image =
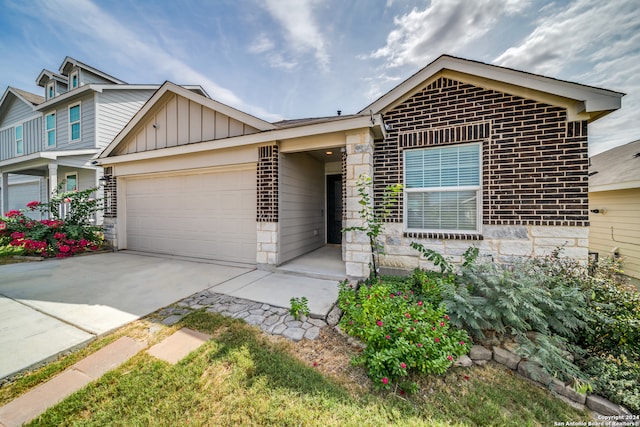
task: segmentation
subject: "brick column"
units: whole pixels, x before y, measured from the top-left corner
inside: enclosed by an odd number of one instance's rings
[[[374,138],[368,129],[346,135],[346,199],[344,228],[364,225],[359,213],[361,207],[356,182],[361,175],[373,176],[373,164]],[[352,278],[366,278],[370,275],[371,252],[369,239],[364,232],[351,231],[345,233],[343,244],[346,248],[345,255],[347,277]],[[373,186],[368,189],[373,200]]]
[[[256,229],[257,237],[256,260],[257,264],[278,265],[279,261],[279,167],[279,154],[278,145],[273,145],[258,147],[259,152],[257,168],[257,202]]]

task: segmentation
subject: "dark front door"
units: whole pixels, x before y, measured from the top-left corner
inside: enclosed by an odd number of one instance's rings
[[[327,243],[334,244],[341,244],[342,240],[342,175],[327,175]]]

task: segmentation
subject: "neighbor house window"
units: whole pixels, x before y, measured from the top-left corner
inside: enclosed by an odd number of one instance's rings
[[[71,89],[74,89],[78,87],[79,83],[78,71],[75,71],[70,74],[70,77]]]
[[[45,115],[45,126],[47,142],[47,147],[56,147],[56,116],[55,112]]]
[[[75,173],[67,173],[65,176],[65,191],[67,192],[74,191],[78,190],[78,178],[77,173],[73,172]]]
[[[50,99],[54,97],[55,93],[55,84],[56,83],[52,82],[47,85],[47,99]]]
[[[81,126],[80,122],[81,114],[81,108],[80,103],[69,107],[69,127],[70,141],[72,142],[80,140],[81,136]]]
[[[404,152],[405,177],[404,182],[404,219],[406,231],[442,232],[479,232],[480,216],[480,144],[466,144],[453,146],[410,150]]]
[[[23,155],[24,153],[23,127],[23,125],[19,125],[15,127],[15,139],[16,155]]]

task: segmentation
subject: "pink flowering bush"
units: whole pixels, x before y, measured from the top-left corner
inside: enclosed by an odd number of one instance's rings
[[[92,225],[90,219],[99,208],[99,201],[89,197],[96,189],[85,190],[85,191],[55,194],[47,204],[37,201],[28,202],[26,210],[13,210],[5,213],[4,217],[0,216],[0,246],[8,246],[21,249],[22,255],[65,258],[82,252],[98,250],[103,244],[104,239],[101,228]],[[52,219],[35,220],[26,216],[25,212],[38,210]],[[60,211],[61,203],[66,203],[68,208],[64,215]]]
[[[413,278],[402,280],[378,280],[373,283],[366,283],[355,289],[345,281],[340,284],[339,304],[344,313],[339,325],[345,332],[362,340],[367,345],[361,355],[356,358],[355,362],[364,366],[369,376],[378,388],[390,388],[393,382],[399,383],[402,388],[407,386],[400,381],[412,373],[443,374],[460,355],[467,354],[470,348],[470,340],[466,332],[451,325],[449,317],[446,313],[444,305],[427,303],[411,289]]]

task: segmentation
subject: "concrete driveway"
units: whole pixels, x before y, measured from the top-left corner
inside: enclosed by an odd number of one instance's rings
[[[0,267],[0,379],[6,377],[53,358],[62,352],[84,344],[88,341],[204,289],[224,284],[249,272],[254,268],[212,264],[123,252],[76,257],[67,259],[5,265]]]

